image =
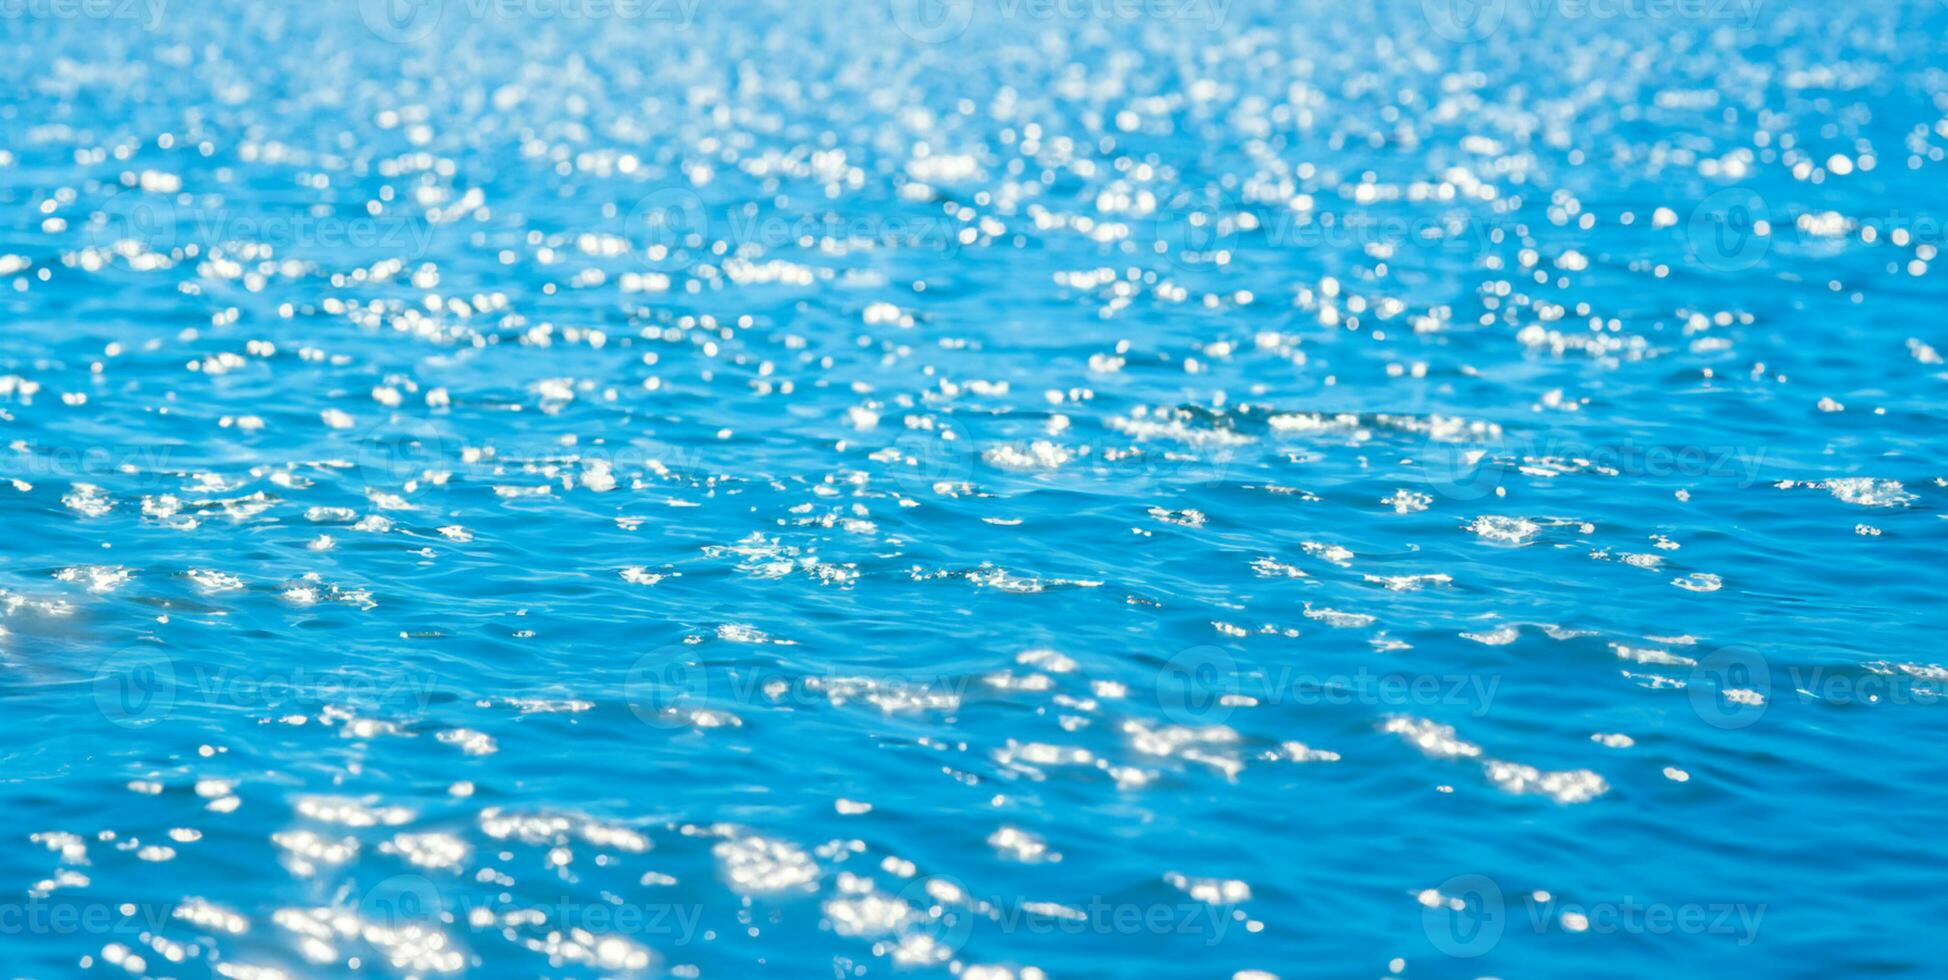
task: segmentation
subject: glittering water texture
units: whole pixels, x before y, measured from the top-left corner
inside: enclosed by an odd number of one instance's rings
[[[11,3],[0,17],[0,698],[0,956],[11,975],[849,977],[1939,975],[1945,898],[1943,641],[1942,222],[1948,211],[1948,6],[1931,2],[1325,3],[245,3]]]

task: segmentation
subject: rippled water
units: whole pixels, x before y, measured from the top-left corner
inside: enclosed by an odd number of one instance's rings
[[[1113,977],[1939,974],[1944,891],[1943,411],[1942,220],[1948,213],[1948,6],[1931,2],[1037,3],[384,2],[291,4],[23,0],[0,9],[0,437],[1,957],[15,976],[531,975]]]

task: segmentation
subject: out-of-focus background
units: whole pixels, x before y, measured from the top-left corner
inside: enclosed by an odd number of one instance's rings
[[[0,814],[0,957],[11,975],[857,977],[1923,975],[1938,972],[1944,892],[1943,399],[1943,219],[1948,216],[1948,6],[1935,0],[1439,0],[1361,4],[1243,0],[965,0],[794,4],[695,0],[395,0],[307,4],[172,0],[0,0]]]

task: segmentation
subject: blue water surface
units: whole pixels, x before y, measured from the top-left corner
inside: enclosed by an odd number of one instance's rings
[[[1941,976],[1948,906],[1948,650],[1944,650],[1944,219],[1948,219],[1948,4],[1925,0],[941,2],[20,0],[0,20],[0,942],[7,975],[271,978],[321,976],[1038,977]]]

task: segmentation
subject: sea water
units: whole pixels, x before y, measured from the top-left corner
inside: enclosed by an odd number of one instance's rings
[[[10,975],[854,977],[1940,975],[1948,874],[1944,641],[1943,220],[1948,214],[1948,4],[1925,2],[980,2],[815,4],[565,0],[286,3],[20,0],[0,18],[0,802],[0,957]]]

